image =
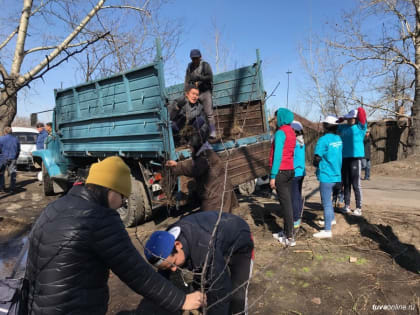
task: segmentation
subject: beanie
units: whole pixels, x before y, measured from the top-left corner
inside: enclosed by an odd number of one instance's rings
[[[122,194],[127,198],[131,193],[131,188],[130,169],[121,158],[117,156],[112,156],[114,157],[109,157],[97,163],[92,164],[85,184],[95,184],[104,187],[108,188]]]

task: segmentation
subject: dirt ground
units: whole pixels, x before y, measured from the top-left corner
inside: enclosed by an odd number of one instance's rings
[[[406,161],[393,162],[373,167],[371,181],[363,181],[363,218],[336,213],[337,225],[333,227],[333,238],[328,240],[315,240],[311,235],[320,228],[315,221],[323,216],[317,184],[313,171],[309,169],[304,184],[304,192],[306,199],[303,223],[297,234],[297,246],[290,248],[285,248],[272,238],[272,233],[277,232],[283,225],[277,202],[269,197],[267,190],[261,190],[250,197],[240,197],[240,207],[235,211],[249,223],[255,240],[256,254],[253,276],[249,289],[250,314],[420,314],[420,178],[414,174],[420,174],[417,158]],[[43,197],[42,188],[36,180],[36,173],[20,172],[18,179],[21,185],[19,194],[11,195],[0,195],[0,277],[13,265],[13,260],[25,240],[24,236],[37,216],[45,205],[56,197]],[[110,289],[109,314],[165,314],[126,287],[115,275],[111,274],[109,283]],[[169,217],[163,208],[156,216],[155,220],[127,230],[141,253],[142,243],[155,229],[163,229],[180,217]]]

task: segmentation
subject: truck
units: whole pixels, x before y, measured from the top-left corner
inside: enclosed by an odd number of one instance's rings
[[[137,225],[151,218],[155,209],[162,207],[172,207],[188,202],[191,191],[190,179],[184,177],[174,178],[164,166],[166,159],[179,160],[191,159],[191,151],[186,147],[175,147],[167,106],[168,102],[183,94],[184,87],[183,83],[165,88],[164,66],[159,45],[158,44],[156,57],[152,63],[104,78],[67,88],[54,90],[55,98],[55,107],[53,111],[53,132],[46,140],[45,149],[32,152],[34,161],[42,167],[43,190],[46,196],[66,191],[76,182],[82,181],[87,177],[90,165],[106,157],[117,155],[124,159],[131,170],[132,193],[126,205],[118,210],[123,222],[127,227]],[[219,142],[212,144],[214,150],[228,164],[228,175],[235,186],[239,187],[243,193],[251,193],[255,187],[256,178],[269,174],[268,158],[271,146],[261,67],[261,61],[257,49],[257,60],[251,65],[214,75],[213,100],[217,131],[221,138]]]

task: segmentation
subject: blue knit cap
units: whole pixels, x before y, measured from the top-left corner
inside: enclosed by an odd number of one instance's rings
[[[166,231],[155,231],[150,237],[145,246],[144,253],[146,257],[149,262],[156,258],[160,258],[153,264],[157,267],[162,263],[163,259],[166,259],[171,253],[174,247],[175,241],[175,237],[170,233]]]

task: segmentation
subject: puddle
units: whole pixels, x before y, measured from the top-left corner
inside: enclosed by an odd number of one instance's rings
[[[16,264],[21,252],[28,240],[28,236],[26,234],[25,236],[15,239],[5,244],[0,244],[0,280],[5,278],[10,277]],[[26,265],[27,253],[27,249],[22,257],[16,273],[15,277],[20,277],[24,275],[24,270]]]

